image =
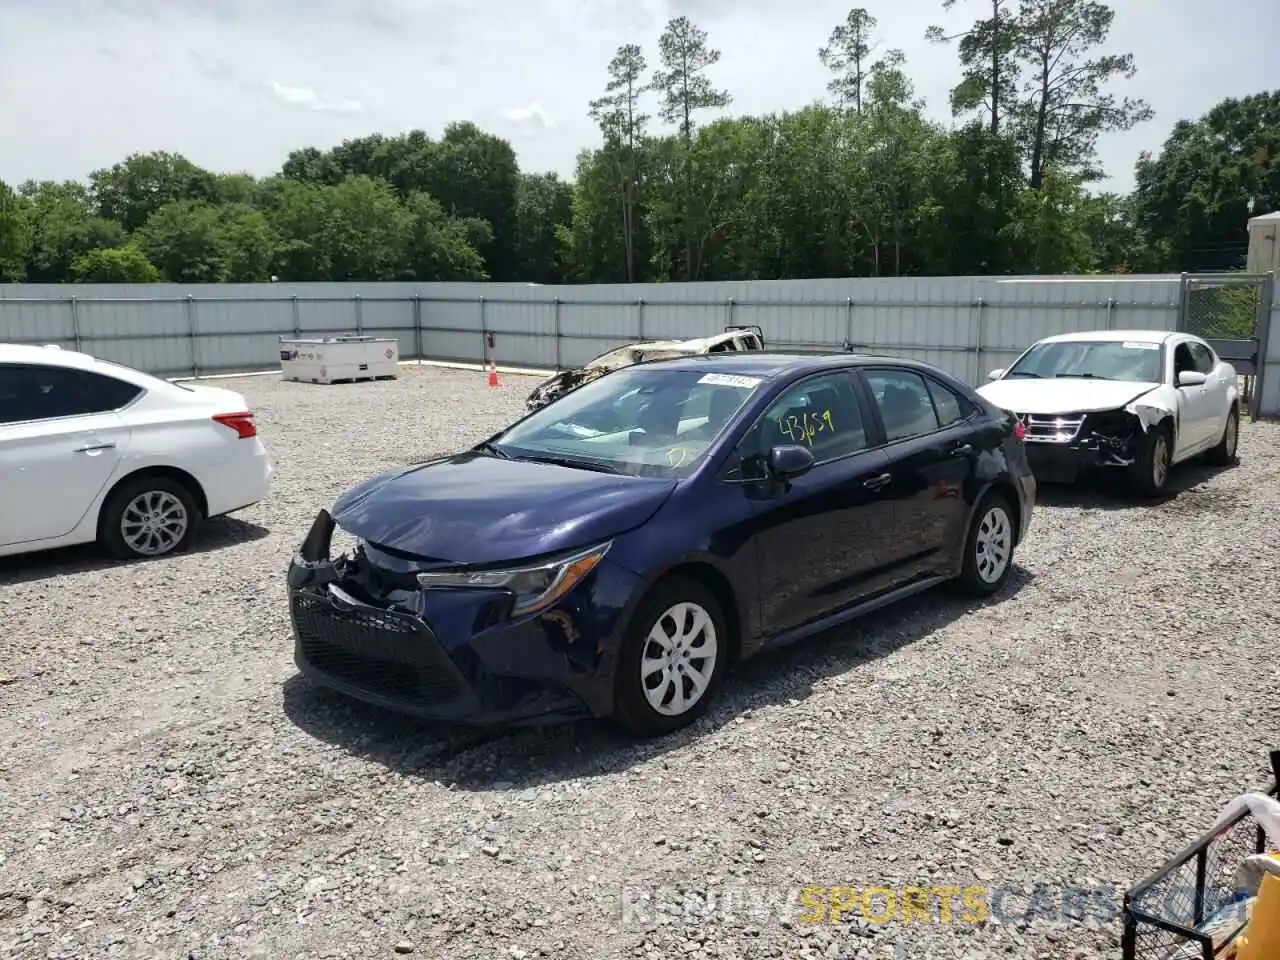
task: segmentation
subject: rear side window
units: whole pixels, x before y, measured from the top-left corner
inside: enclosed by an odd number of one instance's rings
[[[0,365],[0,423],[13,423],[103,413],[124,407],[143,391],[140,387],[111,377],[80,370],[31,364],[27,365]]]
[[[925,382],[935,410],[940,428],[945,428],[965,420],[971,411],[967,402],[954,392],[931,378],[925,377]]]

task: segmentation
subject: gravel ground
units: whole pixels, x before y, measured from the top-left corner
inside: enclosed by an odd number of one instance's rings
[[[782,909],[802,886],[1127,886],[1208,825],[1228,799],[1265,781],[1265,751],[1278,745],[1276,629],[1274,523],[1280,509],[1280,426],[1243,426],[1240,464],[1231,470],[1180,469],[1178,496],[1157,507],[1126,507],[1108,494],[1045,490],[1010,590],[978,606],[938,592],[746,667],[698,727],[662,742],[634,745],[598,723],[485,737],[425,727],[314,691],[295,676],[283,588],[284,565],[320,505],[374,471],[480,439],[517,414],[532,381],[511,376],[490,392],[481,373],[408,368],[399,382],[323,387],[278,382],[274,376],[222,382],[250,398],[280,471],[275,495],[237,519],[212,523],[198,552],[149,564],[105,565],[90,550],[0,562],[0,956],[77,958],[546,957],[569,960],[621,957],[1118,957],[1118,924],[1105,916],[1017,923],[1018,900],[984,922],[870,923],[851,912],[841,923],[807,924]],[[708,917],[651,913],[636,896],[667,887],[721,894]]]

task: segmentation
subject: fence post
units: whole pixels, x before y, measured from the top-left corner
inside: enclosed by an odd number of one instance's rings
[[[363,325],[362,304],[360,294],[355,294],[353,297],[353,304],[355,316],[356,330],[357,337],[363,334]]]
[[[727,301],[727,318],[726,327],[730,327],[733,326],[735,302],[734,298],[730,297]]]
[[[1275,273],[1269,270],[1265,275],[1259,294],[1259,322],[1255,331],[1257,338],[1257,357],[1250,410],[1250,422],[1259,422],[1261,405],[1266,401],[1265,384],[1271,371],[1268,366],[1269,343],[1275,303]]]
[[[1113,312],[1116,302],[1115,298],[1109,297],[1106,302],[1106,313],[1105,328],[1112,331],[1115,327],[1114,313]]]
[[[1184,272],[1180,274],[1179,294],[1175,324],[1175,331],[1180,332],[1186,332],[1188,328],[1190,291],[1189,275]]]
[[[985,346],[985,339],[983,335],[984,325],[985,301],[984,297],[978,297],[974,305],[976,309],[975,334],[974,342],[975,352],[975,376],[974,385],[981,384],[984,378],[983,365],[983,357]]]
[[[846,348],[849,352],[853,352],[854,340],[854,302],[852,297],[846,297]]]
[[[562,368],[562,334],[561,301],[559,297],[555,297],[553,301],[553,326],[554,332],[555,368],[558,373]]]
[[[72,296],[70,302],[73,331],[74,347],[77,352],[82,352],[82,340],[78,304],[78,297]]]
[[[198,332],[194,299],[192,295],[187,295],[185,305],[189,337],[192,351],[192,371],[194,379],[199,379],[200,371]]]
[[[482,364],[488,362],[488,353],[487,336],[488,332],[487,323],[486,300],[482,295],[479,299],[480,328],[482,347],[481,360]]]
[[[291,296],[293,334],[295,339],[301,339],[300,310],[297,294]]]
[[[641,341],[645,339],[644,311],[645,303],[643,298],[637,299],[637,329],[635,339]]]
[[[413,300],[414,344],[416,358],[420,367],[423,357],[423,338],[421,308],[421,299],[420,294],[414,293]]]

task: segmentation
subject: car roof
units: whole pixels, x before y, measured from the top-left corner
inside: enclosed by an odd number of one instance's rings
[[[1160,330],[1131,330],[1112,330],[1080,331],[1056,335],[1044,338],[1040,342],[1044,343],[1065,342],[1126,342],[1163,343],[1172,338],[1183,335],[1176,331]]]
[[[87,353],[62,349],[52,345],[36,345],[5,343],[0,342],[0,363],[37,363],[46,365],[70,367],[86,369],[96,366],[99,361]]]
[[[771,379],[784,374],[818,372],[830,369],[845,369],[858,366],[890,364],[932,373],[938,369],[922,362],[890,356],[847,353],[810,354],[762,351],[694,355],[646,361],[635,366],[688,371],[703,371],[712,366],[717,373]]]

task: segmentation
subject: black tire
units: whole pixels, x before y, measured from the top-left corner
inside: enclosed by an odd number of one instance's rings
[[[1207,452],[1205,458],[1207,463],[1216,466],[1228,466],[1236,462],[1237,455],[1239,424],[1239,409],[1237,405],[1233,404],[1229,412],[1222,436],[1217,445]]]
[[[722,607],[714,593],[698,580],[677,575],[659,582],[639,605],[627,629],[616,667],[614,720],[631,733],[644,737],[665,735],[691,724],[703,714],[715,694],[726,668],[730,651],[730,640]],[[691,707],[677,714],[660,712],[650,703],[641,674],[642,662],[651,643],[648,635],[671,610],[681,604],[691,604],[701,608],[707,615],[715,643],[715,653],[710,677],[701,694]],[[693,683],[669,666],[664,672],[687,692]],[[691,666],[700,662],[699,658],[685,654],[685,661]]]
[[[1130,486],[1140,497],[1153,498],[1163,495],[1167,487],[1174,446],[1174,434],[1167,419],[1146,432],[1142,437],[1138,455],[1129,469],[1128,479]]]
[[[195,497],[185,484],[171,477],[146,475],[126,480],[110,494],[103,506],[99,524],[99,543],[106,552],[114,558],[123,560],[152,559],[186,550],[195,538],[204,518]],[[164,543],[158,552],[150,553],[138,549],[129,542],[122,529],[125,511],[140,498],[152,494],[178,501],[185,512],[185,529],[173,544]]]
[[[1001,491],[989,490],[979,501],[974,510],[965,542],[962,569],[957,584],[963,591],[975,596],[987,596],[997,593],[1006,583],[1012,571],[1016,536],[1015,516],[1007,497]],[[1002,539],[1004,546],[1003,551],[993,549]]]

